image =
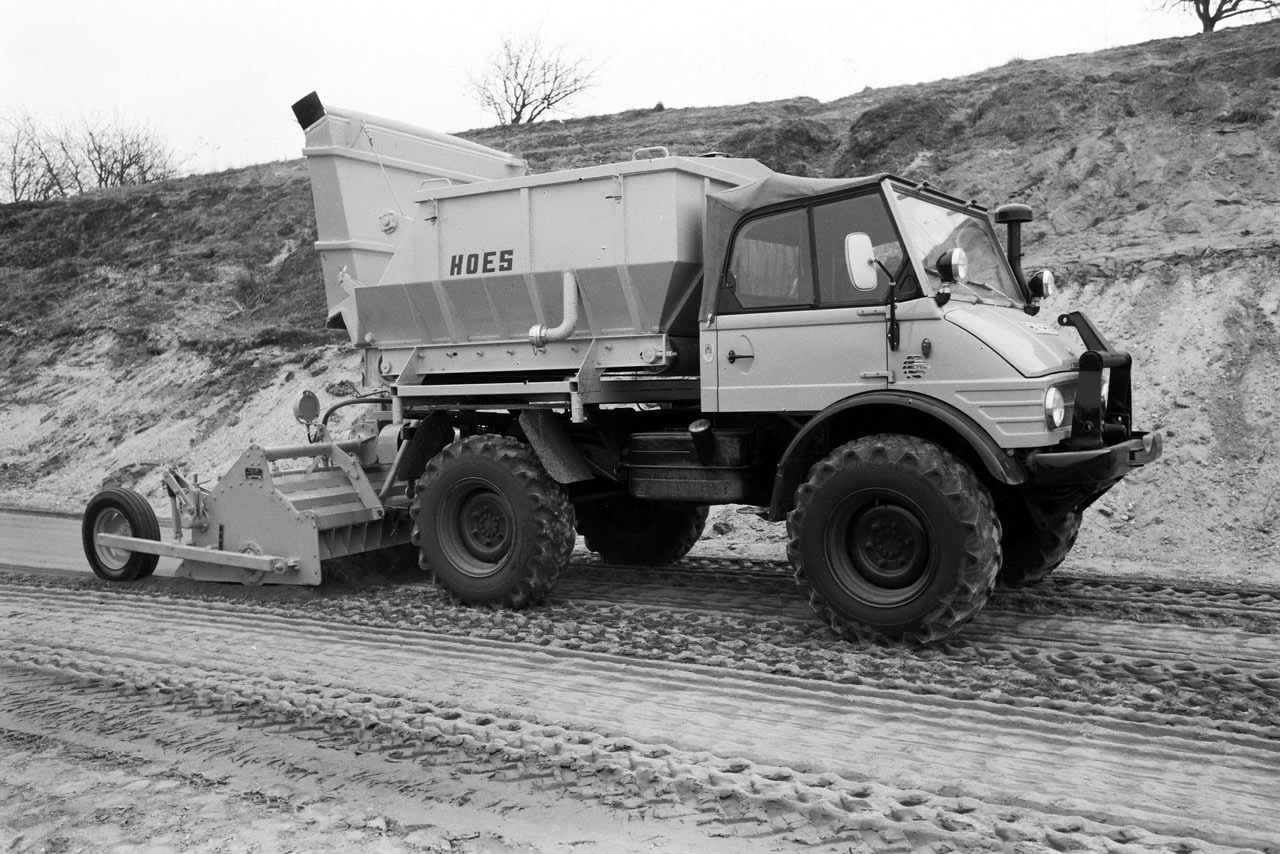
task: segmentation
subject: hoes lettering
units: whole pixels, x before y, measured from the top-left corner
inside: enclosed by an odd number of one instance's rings
[[[513,270],[514,251],[510,249],[467,254],[456,254],[451,256],[449,270],[449,275],[453,276],[465,274],[469,275],[507,272]]]

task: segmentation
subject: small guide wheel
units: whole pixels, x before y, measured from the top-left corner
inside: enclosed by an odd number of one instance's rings
[[[113,486],[97,493],[87,505],[82,522],[82,540],[86,557],[95,574],[108,581],[132,581],[147,577],[153,573],[158,562],[158,556],[99,544],[97,538],[98,534],[107,534],[160,541],[160,531],[157,518],[149,503],[135,491]]]

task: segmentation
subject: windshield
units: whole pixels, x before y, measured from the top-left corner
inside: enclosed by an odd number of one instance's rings
[[[924,200],[898,192],[896,199],[903,218],[902,227],[910,243],[924,250],[924,265],[935,288],[942,281],[935,268],[941,253],[953,248],[963,248],[968,260],[968,281],[964,284],[952,283],[952,294],[971,296],[980,301],[1022,304],[1023,298],[987,220],[983,217]]]

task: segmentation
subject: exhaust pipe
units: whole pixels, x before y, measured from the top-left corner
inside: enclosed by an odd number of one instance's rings
[[[577,281],[573,271],[563,271],[563,297],[562,320],[556,327],[548,327],[543,324],[535,324],[529,331],[530,343],[536,348],[545,347],[547,343],[565,340],[575,331],[578,318],[578,304]]]
[[[1031,207],[1020,204],[1005,204],[997,208],[994,215],[995,222],[1007,225],[1007,257],[1018,285],[1026,301],[1025,312],[1033,316],[1039,312],[1039,298],[1045,295],[1042,285],[1039,292],[1029,282],[1022,268],[1021,225],[1034,219]]]
[[[1033,220],[1031,207],[1020,204],[1005,204],[996,209],[994,217],[996,224],[1007,224],[1007,257],[1016,279],[1024,293],[1029,294],[1026,278],[1021,265],[1022,250],[1021,245],[1021,224]]]

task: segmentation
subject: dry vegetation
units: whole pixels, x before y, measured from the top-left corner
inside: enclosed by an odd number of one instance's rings
[[[1141,559],[1156,549],[1192,566],[1270,561],[1276,544],[1280,473],[1274,410],[1280,371],[1276,331],[1280,297],[1271,283],[1280,253],[1280,21],[1044,62],[1016,62],[962,79],[863,92],[826,104],[807,98],[706,109],[639,109],[615,115],[472,131],[466,137],[527,156],[538,171],[627,159],[635,148],[665,144],[675,155],[720,151],[755,157],[782,171],[823,177],[893,170],[990,203],[1021,200],[1038,210],[1028,246],[1029,266],[1051,265],[1069,281],[1060,305],[1082,307],[1136,356],[1139,420],[1168,432],[1167,459],[1128,482],[1090,515],[1077,560]],[[288,162],[43,203],[0,205],[0,277],[5,309],[0,325],[0,498],[74,507],[108,475],[154,487],[144,474],[163,462],[189,463],[215,474],[249,436],[292,435],[282,401],[305,380],[318,387],[352,375],[342,336],[325,331],[308,182],[302,162]]]

